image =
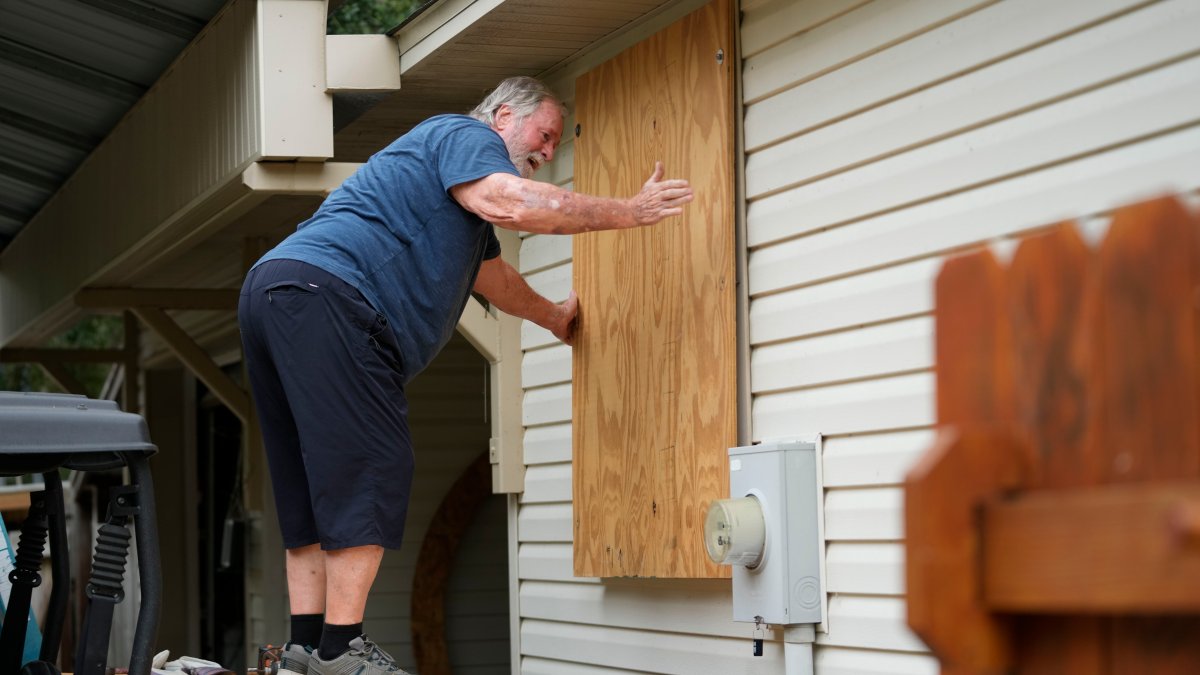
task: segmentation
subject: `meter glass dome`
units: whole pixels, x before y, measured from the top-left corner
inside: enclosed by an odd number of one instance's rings
[[[765,545],[765,523],[761,506],[754,496],[736,499],[716,500],[710,503],[704,526],[704,539],[709,557],[718,564],[738,564],[753,568],[761,561]]]

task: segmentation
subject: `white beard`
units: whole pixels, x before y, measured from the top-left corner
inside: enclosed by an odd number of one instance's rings
[[[535,163],[536,167],[540,167],[542,163],[542,159],[539,153],[521,152],[517,152],[510,155],[510,159],[523,178],[530,179],[536,170],[535,166],[531,166],[529,160],[531,160]]]

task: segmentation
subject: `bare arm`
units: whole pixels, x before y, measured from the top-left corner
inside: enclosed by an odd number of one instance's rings
[[[489,222],[508,229],[551,234],[570,234],[595,230],[629,228],[656,223],[664,218],[681,214],[684,206],[694,198],[687,180],[676,179],[662,180],[663,168],[661,162],[657,162],[654,171],[637,195],[627,199],[598,197],[569,191],[550,184],[499,173],[451,188],[450,194],[460,205]]]
[[[484,296],[492,305],[509,314],[532,321],[552,332],[559,339],[568,345],[573,344],[573,332],[579,303],[573,291],[562,304],[554,303],[536,293],[528,284],[516,269],[500,258],[483,261],[473,289]]]

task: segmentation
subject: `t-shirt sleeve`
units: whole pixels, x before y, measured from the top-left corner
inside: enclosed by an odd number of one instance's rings
[[[519,172],[513,165],[503,141],[493,130],[480,123],[467,123],[449,130],[439,143],[436,151],[438,172],[444,190],[496,173],[507,173],[519,176]]]
[[[485,244],[485,249],[483,257],[484,260],[491,260],[501,254],[501,246],[492,227],[489,224],[487,234],[487,240]]]

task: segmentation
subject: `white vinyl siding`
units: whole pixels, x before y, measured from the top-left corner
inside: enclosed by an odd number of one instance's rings
[[[1200,7],[1189,1],[1074,0],[1069,2],[933,0],[743,0],[741,24],[749,298],[751,433],[754,440],[807,432],[823,433],[829,620],[815,653],[817,675],[935,674],[939,667],[905,623],[902,483],[906,471],[934,439],[933,282],[946,255],[989,244],[1003,249],[1012,238],[1069,217],[1083,220],[1093,241],[1113,207],[1161,192],[1195,193],[1200,183]],[[781,673],[780,634],[772,631],[764,658],[749,656],[749,627],[731,622],[729,582],[576,579],[571,573],[571,351],[528,321],[522,329],[526,484],[518,515],[522,672],[541,674],[641,673]],[[556,301],[565,298],[571,282],[570,238],[534,235],[523,240],[520,268],[534,288]],[[637,40],[625,38],[551,81],[569,99],[574,77]],[[540,178],[571,187],[571,133]]]
[[[1200,185],[1200,169],[1194,160],[1200,135],[1200,49],[1193,37],[1200,28],[1200,8],[1193,3],[1067,2],[928,2],[863,4],[773,45],[743,32],[745,112],[747,227],[750,306],[752,418],[754,439],[814,430],[826,434],[825,455],[829,633],[818,635],[817,672],[928,672],[901,653],[924,650],[904,624],[902,477],[933,439],[934,412],[932,283],[945,255],[1009,238],[1067,218],[1103,214],[1118,205],[1161,191],[1191,191]],[[743,20],[807,4],[839,11],[844,5],[779,1],[749,11]]]

